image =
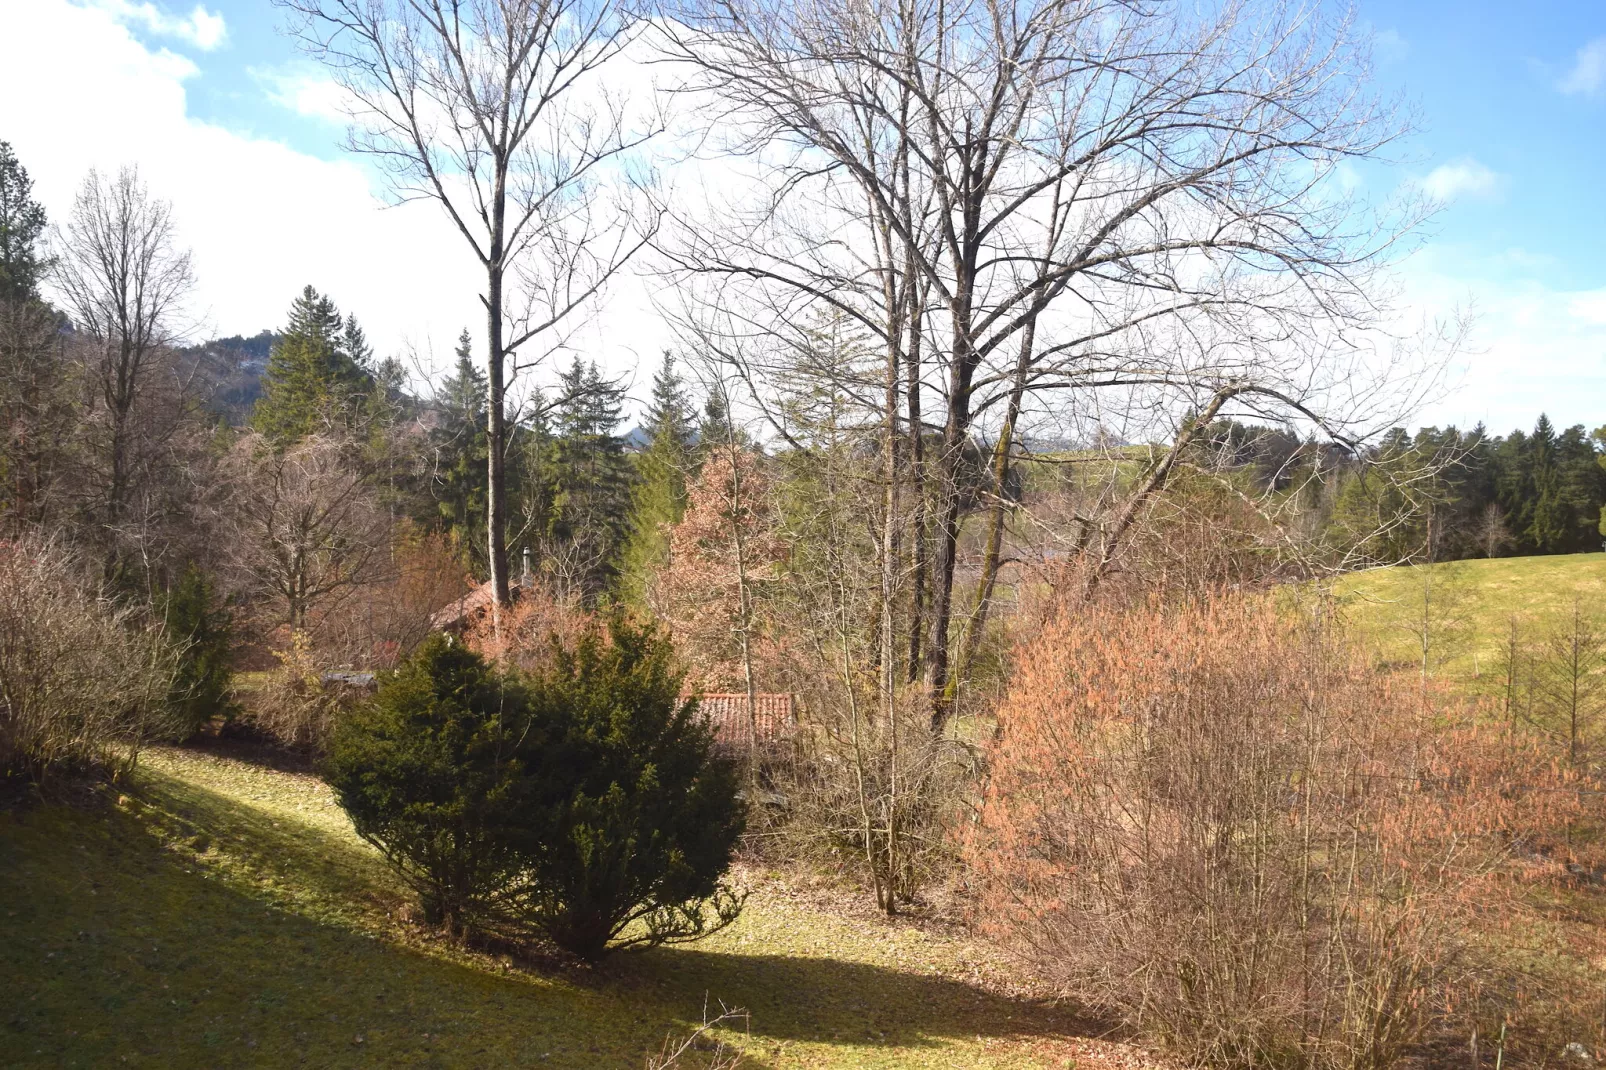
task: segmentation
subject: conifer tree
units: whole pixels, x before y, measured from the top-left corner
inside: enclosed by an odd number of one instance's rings
[[[435,454],[435,497],[442,517],[455,542],[474,564],[483,563],[485,549],[484,528],[487,473],[486,454],[487,378],[474,364],[470,334],[466,329],[460,335],[453,374],[446,379],[436,400],[441,422],[432,435]]]
[[[277,445],[284,446],[298,441],[331,421],[351,425],[357,407],[372,387],[372,374],[359,362],[370,360],[372,353],[354,319],[343,319],[331,299],[307,285],[292,305],[288,327],[271,353],[263,380],[263,393],[253,412],[253,425]]]
[[[584,561],[582,582],[587,594],[597,595],[613,572],[615,557],[625,532],[629,501],[629,465],[617,430],[622,420],[624,390],[616,384],[603,378],[594,362],[583,365],[577,357],[560,378],[551,455],[553,514],[547,531],[548,541],[567,550],[572,561]]]
[[[46,223],[45,210],[32,197],[32,181],[8,142],[0,141],[0,301],[27,300],[37,297],[39,281],[45,269],[40,242]]]
[[[660,369],[655,373],[651,403],[646,414],[647,445],[637,454],[628,531],[621,554],[619,594],[628,603],[642,605],[650,578],[668,559],[669,529],[683,518],[686,504],[688,470],[692,463],[696,439],[694,410],[670,352],[665,351]]]

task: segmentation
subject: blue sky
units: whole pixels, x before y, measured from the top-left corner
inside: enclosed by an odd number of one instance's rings
[[[1380,34],[1374,53],[1379,84],[1405,96],[1419,113],[1422,132],[1405,146],[1405,154],[1427,161],[1420,170],[1471,159],[1494,172],[1492,188],[1459,196],[1435,224],[1436,242],[1478,258],[1516,249],[1536,257],[1527,270],[1556,286],[1582,289],[1606,286],[1606,204],[1601,203],[1606,176],[1606,0],[1552,0],[1522,4],[1484,0],[1373,0],[1358,10]],[[1599,57],[1579,71],[1579,51],[1598,41]]]
[[[342,126],[326,81],[279,30],[284,13],[262,0],[159,3],[154,0],[0,0],[0,27],[39,44],[0,70],[0,139],[12,140],[53,216],[60,219],[85,168],[138,161],[154,189],[173,200],[195,250],[203,284],[202,328],[220,333],[249,332],[278,323],[293,292],[310,281],[362,316],[381,346],[438,364],[462,326],[478,322],[471,266],[440,218],[424,204],[382,211],[366,171],[339,150]],[[1445,200],[1422,248],[1400,267],[1401,299],[1422,319],[1470,306],[1477,317],[1471,346],[1450,377],[1456,389],[1418,414],[1421,420],[1511,428],[1546,410],[1559,422],[1606,423],[1606,0],[1540,0],[1520,5],[1484,0],[1359,0],[1358,16],[1376,34],[1377,85],[1400,96],[1418,117],[1421,132],[1397,149],[1398,164],[1361,172],[1368,191],[1382,194],[1414,182]],[[611,311],[611,362],[652,361],[667,335],[642,312],[639,292]],[[440,268],[431,278],[402,277],[387,267],[423,259]]]

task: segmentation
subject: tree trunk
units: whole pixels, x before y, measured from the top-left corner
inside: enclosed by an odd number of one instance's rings
[[[960,684],[968,675],[984,630],[1002,561],[1002,542],[1008,509],[1006,498],[1014,433],[1024,399],[1027,372],[1033,355],[1036,321],[1034,317],[1024,326],[1014,382],[1007,405],[1006,416],[995,445],[991,467],[992,494],[982,568],[971,610],[966,619],[959,645],[959,656],[949,678],[943,704],[950,709],[957,697]]]
[[[487,417],[487,527],[488,557],[495,626],[500,630],[500,611],[510,600],[506,535],[505,463],[506,455],[505,396],[505,361],[502,308],[503,298],[502,225],[505,196],[498,181],[496,202],[493,207],[493,232],[487,272],[487,294],[485,300],[488,325],[487,363],[488,394]]]

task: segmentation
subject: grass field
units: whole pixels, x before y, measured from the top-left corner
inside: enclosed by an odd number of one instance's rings
[[[721,1001],[749,1010],[748,1033],[738,1037],[749,1067],[1087,1067],[1131,1065],[1139,1056],[1123,1046],[1079,1037],[1070,1012],[1029,1000],[1003,983],[1009,969],[961,934],[839,908],[808,885],[754,873],[749,907],[737,925],[700,944],[618,956],[596,970],[534,966],[438,943],[398,919],[408,902],[374,852],[358,838],[317,779],[192,750],[158,750],[147,755],[131,784],[99,806],[44,805],[0,814],[0,1061],[6,1065],[198,1067],[226,1066],[639,1067],[669,1032],[683,1032]]]
[[[1374,569],[1344,576],[1333,589],[1346,617],[1383,660],[1405,667],[1420,664],[1420,641],[1414,633],[1427,586],[1434,626],[1444,636],[1446,660],[1430,667],[1434,673],[1464,681],[1491,670],[1512,616],[1517,616],[1525,629],[1539,629],[1571,613],[1575,599],[1586,612],[1606,613],[1606,553],[1493,559]]]

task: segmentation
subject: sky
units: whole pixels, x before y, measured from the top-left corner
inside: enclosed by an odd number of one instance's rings
[[[52,220],[63,220],[86,170],[136,163],[154,193],[170,200],[201,280],[193,316],[198,336],[249,334],[281,324],[293,295],[310,283],[359,317],[378,349],[427,372],[443,368],[461,329],[481,326],[474,263],[438,208],[427,203],[389,206],[377,177],[341,148],[345,122],[329,81],[282,33],[283,13],[264,0],[217,0],[196,4],[133,0],[0,0],[0,30],[11,43],[0,69],[0,139],[12,142]],[[1396,148],[1391,164],[1364,168],[1359,180],[1379,196],[1414,185],[1444,202],[1417,250],[1396,268],[1404,319],[1431,321],[1470,311],[1474,329],[1440,396],[1415,415],[1414,423],[1529,427],[1542,410],[1558,424],[1606,425],[1606,0],[1357,0],[1357,17],[1373,35],[1377,85],[1415,115],[1416,134]],[[670,333],[652,312],[647,279],[629,279],[571,340],[575,350],[631,377],[638,402]]]

